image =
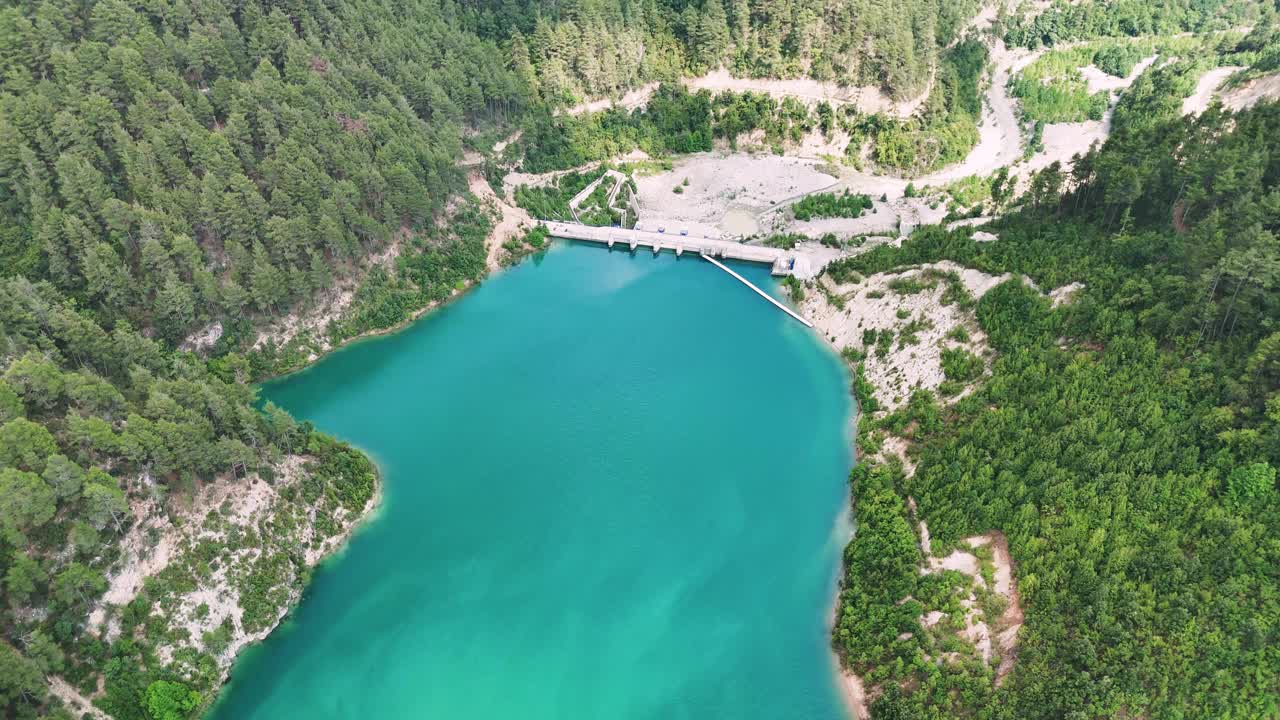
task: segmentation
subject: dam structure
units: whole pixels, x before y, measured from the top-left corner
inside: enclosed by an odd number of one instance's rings
[[[773,275],[807,279],[816,275],[807,255],[772,247],[756,246],[708,238],[607,226],[596,226],[574,223],[540,220],[551,236],[603,244],[609,247],[623,246],[632,251],[643,246],[651,249],[655,255],[664,250],[669,250],[680,256],[687,252],[695,253],[744,284],[778,308],[811,329],[812,323],[720,262],[716,258],[730,259],[771,265]]]

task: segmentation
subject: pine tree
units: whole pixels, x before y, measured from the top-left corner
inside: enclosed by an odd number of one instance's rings
[[[233,318],[238,318],[242,316],[245,308],[251,300],[250,295],[240,284],[233,279],[223,282],[220,292],[222,311],[227,315]]]
[[[333,281],[333,275],[328,263],[325,259],[322,252],[312,251],[310,255],[308,275],[309,282],[312,290],[318,292],[331,289]]]
[[[41,526],[53,518],[56,510],[56,497],[53,490],[36,474],[9,467],[0,470],[0,536],[17,546],[27,545],[22,538],[23,533]]]
[[[257,243],[254,247],[253,256],[253,266],[251,276],[251,294],[255,305],[262,311],[267,311],[281,305],[288,293],[287,276],[272,264],[271,260],[261,244]]]
[[[749,0],[729,0],[730,4],[729,22],[731,30],[731,39],[738,46],[739,50],[743,49],[750,37],[751,19]]]
[[[104,308],[116,313],[123,312],[130,305],[132,294],[132,283],[119,256],[111,246],[101,241],[88,248],[82,261],[81,266],[90,296],[97,299]]]
[[[176,273],[170,270],[165,277],[164,283],[157,295],[155,303],[157,328],[165,339],[173,343],[178,342],[192,325],[195,317],[194,297],[191,287],[179,279]]]
[[[539,89],[539,83],[535,69],[532,63],[529,49],[522,34],[517,31],[511,39],[509,53],[511,58],[510,65],[518,80],[526,88],[520,95],[537,96]]]
[[[712,68],[719,64],[730,41],[730,31],[722,0],[705,0],[702,14],[698,22],[694,40],[693,55],[696,61],[704,68]]]
[[[64,455],[60,454],[54,454],[49,457],[42,475],[43,479],[54,491],[59,500],[64,500],[76,497],[80,492],[84,477],[83,469]]]

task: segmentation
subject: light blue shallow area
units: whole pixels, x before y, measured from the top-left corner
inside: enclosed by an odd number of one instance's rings
[[[341,553],[320,568],[295,614],[265,642],[242,655],[212,716],[218,720],[309,720],[381,718],[616,720],[636,719],[835,720],[844,718],[826,631],[843,531],[839,526],[849,464],[847,380],[837,359],[806,329],[726,274],[695,257],[637,254],[559,243],[545,254],[493,278],[462,299],[395,335],[356,344],[263,389],[265,397],[372,454],[384,474],[384,504]],[[733,266],[760,287],[773,288],[766,267]]]

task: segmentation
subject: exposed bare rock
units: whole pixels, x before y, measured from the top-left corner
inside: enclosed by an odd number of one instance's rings
[[[1079,291],[1085,287],[1083,283],[1078,282],[1074,282],[1052,290],[1049,294],[1053,307],[1072,302]]]
[[[173,498],[162,504],[153,494],[132,502],[135,521],[121,542],[122,556],[108,576],[109,588],[91,614],[88,627],[106,638],[118,637],[120,629],[115,610],[136,598],[148,580],[156,581],[149,591],[158,611],[175,631],[155,648],[160,661],[183,667],[185,649],[212,656],[224,679],[237,653],[247,645],[265,638],[301,596],[305,569],[314,566],[347,538],[358,522],[377,501],[376,495],[362,512],[350,512],[322,493],[311,503],[301,485],[310,473],[307,456],[289,455],[276,466],[272,483],[255,474],[244,478],[225,477],[197,488],[189,498]],[[242,595],[251,583],[255,592],[255,616],[248,617]],[[210,548],[217,548],[217,561],[200,573]]]
[[[1260,102],[1280,98],[1280,72],[1275,72],[1247,82],[1242,85],[1223,94],[1222,100],[1225,107],[1234,111],[1238,111],[1251,107]]]
[[[224,329],[221,321],[215,321],[192,333],[178,346],[180,350],[200,353],[210,350],[222,336]]]

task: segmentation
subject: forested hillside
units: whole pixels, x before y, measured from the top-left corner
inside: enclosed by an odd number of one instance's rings
[[[1182,81],[1175,65],[1137,86],[1116,111],[1116,132],[1104,147],[1079,161],[1068,177],[1053,166],[1036,178],[1021,211],[989,227],[1000,240],[975,244],[968,230],[923,229],[898,248],[884,246],[844,262],[841,271],[867,273],[946,258],[989,272],[1026,273],[1043,288],[1083,282],[1075,301],[1054,309],[1041,293],[1012,279],[982,297],[976,315],[999,357],[980,391],[944,409],[927,393],[919,393],[905,410],[866,419],[860,428],[861,456],[870,458],[888,435],[913,439],[914,474],[895,463],[862,462],[852,476],[859,531],[846,554],[848,572],[834,640],[846,663],[873,684],[871,710],[875,718],[1274,717],[1280,710],[1280,493],[1275,482],[1280,456],[1280,105],[1266,105],[1232,117],[1213,111],[1185,120],[1170,84]],[[1007,534],[1026,616],[1014,670],[998,684],[989,665],[922,641],[921,610],[950,590],[919,576],[920,554],[907,497],[915,497],[938,548],[956,548],[962,538],[996,530]]]
[[[1032,48],[1077,40],[1104,37],[1170,36],[1185,32],[1200,33],[1252,25],[1261,18],[1267,4],[1246,0],[1170,0],[1154,3],[1137,0],[1120,0],[1080,2],[1056,0],[1041,12],[1017,12],[1004,15],[1001,20],[1005,40],[1009,45]]]
[[[474,24],[486,37],[511,38],[515,65],[534,77],[542,96],[553,104],[613,94],[650,80],[673,80],[686,73],[696,74],[724,66],[738,75],[766,77],[810,77],[847,84],[881,87],[896,99],[912,96],[926,89],[941,50],[955,40],[961,27],[978,10],[978,0],[906,0],[890,3],[862,0],[821,1],[817,0],[583,0],[517,3],[485,0],[475,12]]]
[[[121,323],[109,332],[50,287],[11,277],[0,282],[0,333],[8,364],[0,376],[0,592],[5,604],[0,620],[0,710],[5,718],[39,717],[47,709],[46,676],[61,676],[93,696],[102,687],[100,703],[117,718],[180,717],[146,712],[158,692],[194,697],[192,708],[208,700],[219,679],[212,658],[187,658],[182,666],[159,662],[154,653],[157,642],[173,640],[156,600],[163,590],[158,583],[129,603],[125,610],[106,608],[108,625],[123,626],[123,632],[99,635],[86,629],[86,618],[107,586],[106,570],[120,557],[119,538],[139,519],[134,509],[141,503],[186,497],[200,484],[259,474],[269,478],[290,453],[303,456],[314,492],[304,502],[325,518],[343,506],[353,513],[365,507],[373,492],[373,468],[364,456],[315,433],[274,408],[265,414],[254,409],[247,364],[233,356],[209,366],[190,355],[176,355]],[[304,547],[294,547],[278,559],[301,568]],[[257,592],[280,592],[274,583],[250,576],[245,583],[262,583]]]
[[[529,93],[496,46],[465,31],[450,3],[349,2],[307,5],[298,12],[269,4],[151,3],[142,8],[120,0],[96,3],[22,2],[0,11],[0,206],[7,220],[0,245],[2,273],[45,279],[109,326],[124,320],[172,344],[213,319],[247,333],[247,317],[281,312],[354,270],[365,257],[429,230],[451,195],[464,188],[456,164],[463,124],[481,124],[522,108]],[[234,349],[240,337],[231,331],[223,344]]]
[[[245,357],[261,322],[304,307],[339,280],[359,284],[351,315],[329,330],[340,337],[394,324],[484,273],[487,217],[460,198],[466,187],[458,165],[464,131],[490,127],[521,111],[533,97],[498,45],[471,32],[459,7],[448,2],[204,3],[106,1],[93,3],[19,2],[0,8],[0,486],[0,717],[71,717],[47,691],[52,677],[118,718],[182,718],[211,701],[227,660],[216,658],[233,638],[271,626],[328,540],[368,505],[375,487],[370,461],[272,409],[258,410],[250,382],[306,359],[260,352]],[[171,627],[176,596],[198,586],[210,576],[209,558],[185,558],[190,570],[151,584],[123,608],[104,605],[101,596],[127,554],[121,539],[147,527],[180,525],[196,494],[210,483],[273,482],[289,514],[316,525],[289,535],[271,522],[253,531],[261,547],[279,542],[270,566],[248,563],[228,589],[246,607],[244,620],[194,638]],[[208,326],[222,329],[210,360],[174,350],[185,337]],[[400,258],[389,270],[368,263],[375,255]],[[230,564],[237,539],[220,559]]]
[[[252,381],[302,366],[322,345],[301,333],[282,347],[259,333],[268,322],[303,312],[337,284],[351,289],[349,311],[323,328],[329,343],[398,324],[484,276],[490,216],[465,190],[464,143],[481,149],[521,128],[525,170],[568,168],[640,147],[656,155],[701,151],[757,129],[776,148],[812,130],[844,133],[880,167],[914,173],[959,160],[976,141],[987,45],[958,37],[977,0],[572,0],[566,1],[338,0],[292,2],[24,0],[0,8],[0,718],[72,717],[48,691],[51,679],[121,720],[178,720],[205,708],[217,692],[229,636],[270,627],[343,517],[369,506],[376,478],[369,459],[271,408],[257,408]],[[1000,242],[975,246],[967,234],[925,229],[899,248],[880,248],[846,263],[862,273],[944,257],[988,270],[1026,273],[1047,286],[1084,281],[1078,303],[1051,312],[1037,295],[1009,285],[984,297],[978,313],[1001,358],[985,388],[943,413],[926,397],[911,405],[921,416],[888,423],[921,441],[916,474],[863,464],[855,475],[861,526],[836,636],[846,661],[883,684],[876,717],[1259,716],[1276,715],[1278,518],[1274,475],[1280,464],[1280,287],[1277,106],[1183,121],[1177,107],[1193,74],[1185,60],[1141,76],[1114,111],[1115,138],[1065,176],[1053,169],[1036,178],[1019,214],[1002,222]],[[914,494],[944,545],[967,533],[1003,528],[1019,563],[1029,619],[1019,667],[999,691],[978,668],[932,665],[912,642],[865,623],[895,616],[893,593],[911,584],[901,542],[906,494]],[[224,558],[193,553],[117,607],[102,595],[154,507],[175,526],[191,520],[179,511],[212,484],[268,482],[318,533],[277,535],[270,558],[248,561],[233,590],[252,607],[245,621],[194,635],[173,625],[177,600]],[[1009,43],[1030,47],[1082,38],[1196,31],[1258,22],[1257,2],[1058,3],[1034,17],[1004,16],[997,27]],[[875,87],[900,100],[933,89],[913,117],[896,120],[760,94],[697,94],[668,81],[643,110],[556,117],[566,103],[723,67],[738,75],[813,78]],[[1259,73],[1276,67],[1276,33],[1257,28],[1246,41]],[[253,543],[236,534],[215,547],[231,552]],[[1097,62],[1122,68],[1133,58],[1106,55]],[[271,521],[250,536],[264,546]],[[878,526],[893,536],[876,546]]]
[[[976,40],[966,40],[943,52],[934,70],[933,88],[916,115],[904,120],[862,113],[856,106],[820,102],[812,106],[790,96],[779,100],[765,93],[690,91],[679,84],[661,84],[644,107],[630,111],[620,107],[579,116],[553,115],[544,108],[525,117],[520,145],[522,169],[532,172],[569,169],[591,162],[616,157],[638,149],[655,156],[712,151],[717,139],[735,150],[741,137],[757,131],[778,154],[816,130],[826,139],[841,131],[850,137],[845,147],[846,162],[860,164],[864,143],[871,143],[870,160],[889,171],[925,172],[961,160],[978,141],[978,124],[981,114],[981,80],[988,57],[985,46]]]

